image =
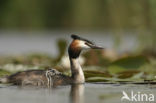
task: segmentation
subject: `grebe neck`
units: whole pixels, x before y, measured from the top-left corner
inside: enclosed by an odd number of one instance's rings
[[[72,78],[73,79],[73,83],[84,83],[85,81],[85,79],[83,71],[80,64],[78,60],[78,58],[72,58],[70,57],[71,73],[72,73],[71,79]]]
[[[76,83],[84,83],[85,81],[84,74],[78,59],[79,59],[79,55],[81,54],[82,49],[81,48],[76,46],[77,44],[77,40],[73,40],[73,41],[70,45],[68,49],[69,58],[70,60],[70,64],[72,76],[71,77],[73,81],[71,82]]]

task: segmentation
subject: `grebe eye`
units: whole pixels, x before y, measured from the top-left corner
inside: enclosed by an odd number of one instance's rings
[[[86,45],[89,45],[89,43],[85,42]]]
[[[84,43],[88,46],[92,45],[90,43],[86,42]]]

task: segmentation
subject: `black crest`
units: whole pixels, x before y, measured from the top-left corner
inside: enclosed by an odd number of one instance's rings
[[[74,34],[73,35],[72,33],[71,38],[76,39],[80,39],[82,38]]]
[[[71,37],[72,38],[76,40],[77,39],[78,40],[82,40],[87,42],[91,44],[95,44],[94,43],[84,38],[78,36],[74,34],[72,34]]]

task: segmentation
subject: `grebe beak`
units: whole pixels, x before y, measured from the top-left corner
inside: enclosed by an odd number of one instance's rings
[[[87,43],[84,43],[92,49],[105,49],[103,47],[99,46],[96,45],[92,43],[93,44],[89,43],[85,42]]]
[[[105,49],[103,47],[94,45],[91,45],[89,46],[93,49]]]

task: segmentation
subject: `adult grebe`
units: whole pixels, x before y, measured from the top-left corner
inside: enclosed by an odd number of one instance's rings
[[[95,45],[95,44],[88,40],[80,37],[76,35],[71,35],[71,38],[73,38],[73,40],[69,46],[68,49],[69,58],[71,67],[71,71],[72,75],[71,77],[64,75],[56,70],[55,69],[41,70],[30,70],[16,73],[7,77],[2,78],[1,77],[0,82],[5,83],[12,83],[16,85],[26,85],[43,86],[56,86],[60,85],[75,84],[84,83],[85,81],[84,74],[82,69],[78,61],[79,56],[82,50],[87,49],[102,49],[104,48]]]

